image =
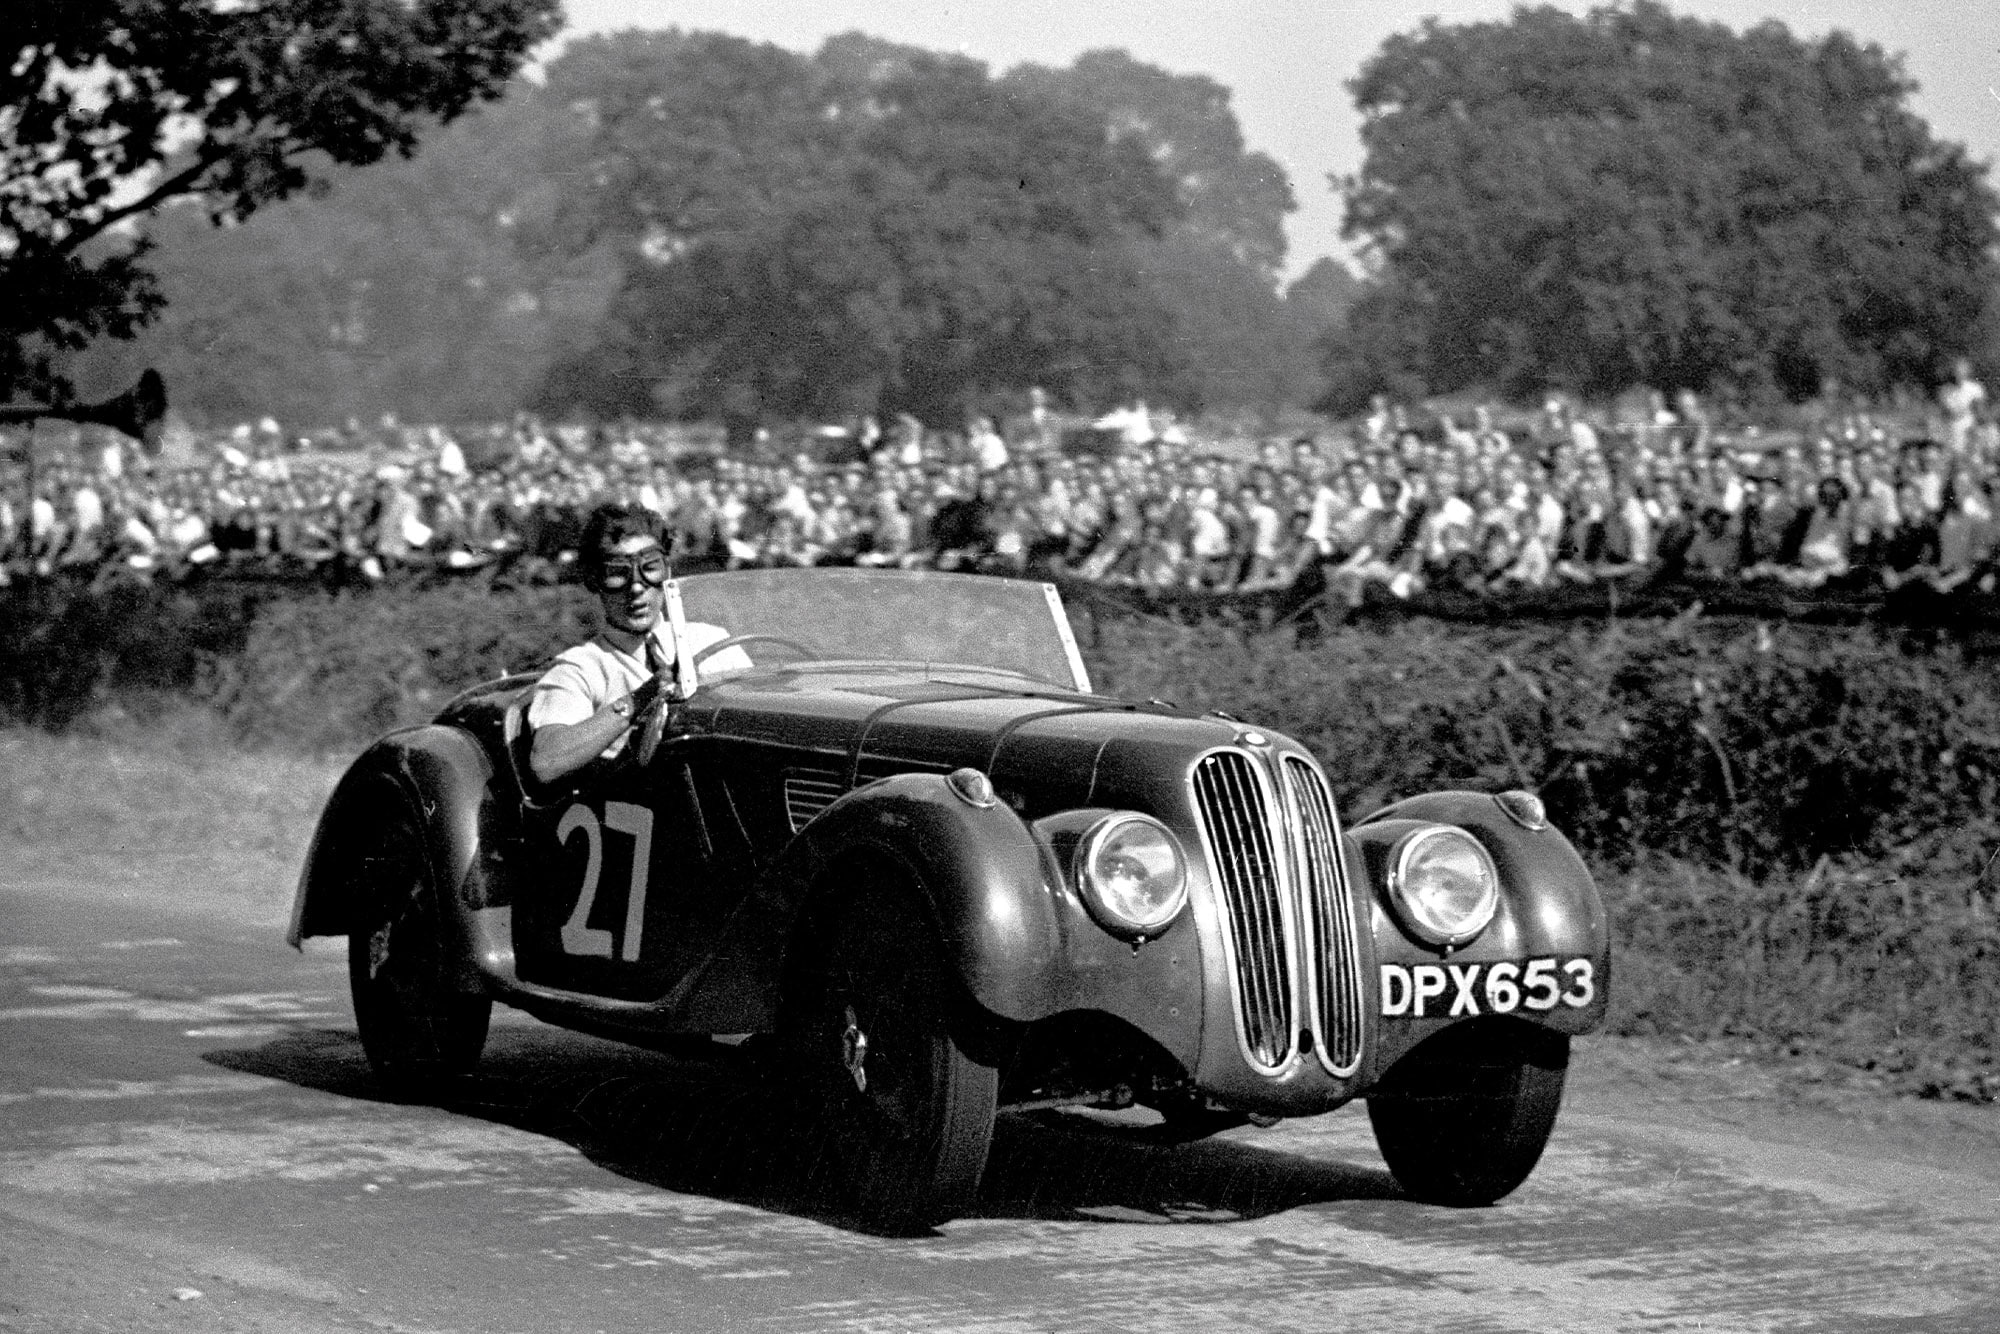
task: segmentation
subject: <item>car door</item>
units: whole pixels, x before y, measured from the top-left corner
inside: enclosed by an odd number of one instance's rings
[[[525,852],[535,869],[517,895],[514,914],[516,966],[522,980],[575,993],[631,1001],[661,1001],[710,951],[730,907],[717,892],[719,857],[702,799],[704,765],[699,740],[669,737],[646,767],[623,755],[528,814]]]

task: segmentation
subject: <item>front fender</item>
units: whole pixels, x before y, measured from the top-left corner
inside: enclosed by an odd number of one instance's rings
[[[471,912],[487,900],[484,851],[489,846],[491,765],[481,745],[457,728],[428,725],[392,732],[366,750],[341,778],[318,822],[298,882],[287,940],[297,948],[307,936],[349,935],[368,885],[369,865],[385,821],[414,818],[420,831],[429,878],[441,917],[439,928],[468,990],[481,989],[473,963],[476,939]]]
[[[1591,960],[1594,993],[1587,1005],[1558,1004],[1544,1012],[1515,1011],[1518,1017],[1570,1035],[1590,1032],[1603,1023],[1611,981],[1607,914],[1589,871],[1567,838],[1552,826],[1532,831],[1509,818],[1490,795],[1460,790],[1419,795],[1378,811],[1349,830],[1373,887],[1371,916],[1377,965],[1466,965],[1545,958]],[[1494,920],[1475,941],[1449,954],[1408,934],[1386,899],[1389,855],[1399,838],[1422,823],[1455,825],[1476,837],[1491,855],[1503,886]],[[1377,1075],[1422,1039],[1457,1020],[1445,1014],[1377,1018],[1378,1036],[1372,1066]],[[1380,1013],[1380,980],[1371,979],[1376,1005]]]
[[[906,872],[928,904],[948,961],[980,1007],[1006,1021],[1029,1022],[1069,1010],[1096,1009],[1124,1017],[1155,1037],[1177,1057],[1191,1062],[1199,1044],[1199,955],[1188,913],[1156,939],[1137,947],[1100,929],[1069,888],[1046,840],[1003,803],[979,808],[958,797],[939,775],[905,774],[879,780],[842,797],[805,828],[762,878],[756,898],[761,908],[739,920],[760,919],[770,939],[796,942],[814,891],[846,867],[885,857]],[[789,953],[766,954],[758,986],[774,1014]]]

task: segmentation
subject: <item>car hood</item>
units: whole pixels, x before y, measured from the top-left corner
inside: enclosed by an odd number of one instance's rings
[[[1240,742],[1252,729],[1221,717],[1191,714],[1166,704],[1052,690],[1003,674],[955,669],[860,666],[762,673],[705,686],[688,711],[689,728],[783,748],[789,764],[809,763],[847,787],[896,773],[973,767],[989,774],[1004,800],[1030,818],[1053,811],[1093,805],[1160,809],[1172,806],[1189,764],[1202,752]]]

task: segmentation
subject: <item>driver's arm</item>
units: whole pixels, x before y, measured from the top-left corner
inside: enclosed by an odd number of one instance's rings
[[[543,784],[553,783],[578,771],[597,758],[629,728],[635,711],[629,695],[607,705],[582,721],[570,724],[548,723],[534,728],[530,750],[530,767],[535,778]]]
[[[560,719],[579,710],[575,698],[559,698],[569,693],[562,683],[546,681],[538,687],[527,718],[532,729],[528,764],[537,782],[551,784],[583,769],[616,743],[661,688],[655,679],[581,717],[568,722]]]

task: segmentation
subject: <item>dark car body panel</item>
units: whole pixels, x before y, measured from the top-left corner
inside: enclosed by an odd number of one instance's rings
[[[1338,834],[1360,987],[1359,1055],[1350,1074],[1303,1053],[1282,1070],[1259,1070],[1246,1058],[1228,904],[1208,854],[1190,776],[1205,756],[1225,753],[1268,768],[1319,774],[1318,761],[1291,739],[1226,719],[1062,690],[1002,673],[873,662],[773,667],[707,686],[682,706],[650,767],[622,758],[583,782],[543,792],[521,777],[521,708],[530,679],[514,677],[466,692],[429,725],[392,732],[358,758],[324,811],[302,876],[291,937],[345,934],[369,869],[373,832],[392,801],[422,812],[434,883],[452,888],[442,928],[459,961],[458,984],[572,1026],[632,1035],[766,1032],[778,1023],[790,952],[829,878],[893,873],[917,886],[964,993],[992,1023],[1021,1026],[1083,1014],[1107,1016],[1138,1034],[1216,1104],[1284,1115],[1321,1111],[1367,1091],[1410,1047],[1460,1016],[1383,1016],[1382,965],[1466,965],[1547,956],[1588,959],[1608,981],[1605,916],[1586,868],[1558,831],[1523,827],[1483,793],[1436,793],[1401,803]],[[1075,887],[1070,861],[1083,831],[1111,811],[1144,811],[1169,827],[1189,854],[1190,907],[1156,938],[1137,943],[1099,927]],[[1489,850],[1504,886],[1495,920],[1476,940],[1448,955],[1406,933],[1382,893],[1389,851],[1405,831],[1434,822],[1465,828]],[[1603,986],[1590,1003],[1520,1017],[1573,1034],[1602,1022]],[[981,807],[955,791],[944,776],[962,768],[986,774],[999,800]]]

